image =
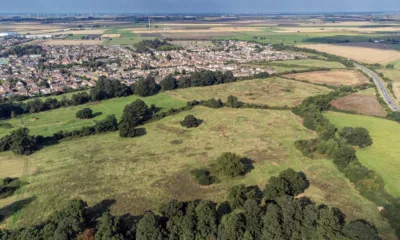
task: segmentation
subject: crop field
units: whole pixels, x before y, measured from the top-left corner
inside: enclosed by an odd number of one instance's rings
[[[348,111],[364,115],[370,115],[374,116],[385,117],[387,114],[384,108],[381,106],[376,97],[374,88],[371,88],[355,93],[349,95],[332,101],[331,105],[340,110]]]
[[[338,62],[331,61],[327,61],[316,59],[303,59],[299,60],[294,60],[276,61],[272,62],[273,64],[292,65],[308,67],[328,68],[333,69],[342,69],[346,68],[344,65]]]
[[[16,215],[6,215],[7,219],[1,224],[8,227],[26,226],[43,221],[54,211],[63,207],[69,199],[80,198],[93,205],[104,199],[115,201],[110,210],[115,215],[130,213],[135,216],[149,209],[155,209],[170,199],[185,200],[208,199],[220,202],[224,200],[228,188],[236,184],[255,185],[263,187],[270,177],[289,167],[299,171],[304,171],[310,180],[311,186],[304,194],[318,203],[323,202],[343,210],[349,220],[363,218],[374,223],[385,238],[393,233],[372,202],[365,200],[336,168],[330,160],[305,158],[293,145],[294,140],[315,137],[315,133],[305,130],[299,118],[289,111],[282,111],[247,109],[232,109],[228,108],[214,109],[197,107],[187,112],[183,112],[143,126],[146,130],[145,136],[129,139],[122,139],[115,133],[87,137],[61,143],[56,146],[50,146],[28,157],[15,157],[15,162],[24,162],[27,167],[21,172],[21,176],[31,183],[10,198],[0,201],[0,214],[11,201],[30,199]],[[220,183],[205,187],[199,186],[190,175],[190,171],[196,168],[209,166],[223,152],[229,151],[237,153],[252,159],[254,168],[247,175],[233,179],[220,178]],[[198,128],[187,130],[178,123],[188,114],[192,114],[204,121]],[[0,162],[4,167],[2,172],[7,172],[10,153],[1,153]]]
[[[357,150],[357,156],[361,162],[370,169],[374,170],[379,173],[384,180],[386,189],[391,194],[396,197],[400,197],[400,174],[398,171],[400,168],[400,148],[396,145],[400,141],[398,133],[400,130],[400,124],[396,122],[374,117],[355,115],[334,112],[330,112],[325,115],[336,125],[341,128],[346,126],[357,127],[363,127],[369,130],[374,143],[373,145],[365,149],[361,149]]]
[[[120,117],[125,106],[140,97],[134,96],[130,96],[128,97],[124,97],[98,102],[92,102],[82,105],[42,112],[23,115],[21,119],[17,118],[0,121],[9,123],[15,128],[0,128],[0,137],[24,125],[29,129],[32,135],[39,135],[48,136],[60,130],[71,130],[86,126],[90,126],[94,125],[96,121],[104,119],[108,114],[115,114],[118,119]],[[142,98],[149,106],[152,104],[162,108],[162,111],[166,111],[170,109],[185,106],[186,103],[180,100],[174,99],[165,94],[159,94],[151,97]],[[88,120],[75,119],[75,114],[77,111],[86,107],[91,108],[94,114],[99,114],[95,118]]]
[[[363,85],[361,84],[369,83],[369,81],[364,75],[357,71],[353,70],[333,70],[331,71],[320,71],[301,73],[291,74],[285,75],[285,77],[302,81],[305,81],[313,83],[330,85],[333,86],[339,86],[343,85],[354,86]]]
[[[380,64],[385,64],[390,62],[396,60],[400,59],[400,52],[392,49],[388,45],[384,44],[368,43],[351,43],[347,44],[323,44],[303,45],[300,46],[305,47],[328,53],[333,54],[363,62],[371,64],[379,63]]]
[[[292,107],[300,104],[303,99],[310,96],[329,92],[331,90],[327,88],[310,84],[293,81],[280,78],[269,78],[263,79],[249,80],[226,84],[203,87],[198,87],[185,89],[181,89],[165,92],[169,95],[175,98],[187,101],[192,100],[207,100],[211,98],[221,98],[224,102],[230,94],[231,95],[238,97],[240,101],[249,103],[264,104],[271,106],[287,106]]]
[[[102,44],[102,41],[100,40],[93,40],[71,39],[47,39],[43,40],[36,40],[32,43],[30,44],[36,44],[55,45],[97,45]]]

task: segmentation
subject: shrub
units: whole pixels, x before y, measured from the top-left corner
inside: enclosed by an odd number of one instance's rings
[[[241,175],[245,173],[245,166],[241,157],[240,156],[233,153],[226,152],[221,155],[217,158],[217,165],[216,167],[218,172],[222,173],[223,175],[231,177],[235,177]]]
[[[205,169],[206,168],[202,168],[200,169],[196,169],[192,171],[192,174],[193,176],[197,181],[200,185],[210,185],[216,182],[216,178],[211,176],[209,170]]]
[[[106,118],[101,121],[97,122],[96,121],[95,129],[97,133],[104,132],[109,132],[118,130],[118,123],[116,119],[115,115],[108,115]]]
[[[82,109],[77,112],[76,113],[76,118],[81,119],[89,119],[93,117],[93,111],[89,108],[84,108]]]
[[[338,149],[339,145],[334,139],[330,139],[326,141],[321,141],[318,146],[318,152],[321,154],[328,154],[326,155],[330,156]]]
[[[201,124],[201,120],[200,120],[196,118],[192,115],[189,115],[185,117],[183,121],[180,122],[180,124],[184,127],[189,128],[193,128],[197,127]]]
[[[216,100],[216,99],[213,98],[203,102],[202,105],[206,107],[213,108],[220,108],[224,106],[224,105],[221,99]]]
[[[240,102],[237,97],[230,95],[229,97],[228,95],[226,106],[228,107],[235,108],[239,108],[243,106],[243,102]]]

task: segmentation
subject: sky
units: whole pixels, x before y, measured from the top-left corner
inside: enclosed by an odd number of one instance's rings
[[[85,13],[248,13],[261,12],[265,13],[290,12],[366,12],[389,11],[400,11],[400,0],[0,0],[0,13]]]

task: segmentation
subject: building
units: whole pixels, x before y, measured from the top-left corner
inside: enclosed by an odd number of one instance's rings
[[[15,32],[0,32],[0,37],[3,37],[14,36],[18,34]]]

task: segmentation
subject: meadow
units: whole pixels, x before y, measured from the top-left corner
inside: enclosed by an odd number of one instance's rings
[[[103,41],[102,45],[108,46],[113,45],[132,45],[141,41],[145,39],[154,39],[152,38],[142,37],[138,34],[134,33],[130,30],[122,30],[115,28],[107,30],[103,33],[106,35],[119,35],[119,37],[112,37],[111,39],[105,40]]]
[[[400,127],[399,123],[375,117],[348,114],[333,112],[328,112],[326,115],[330,121],[340,128],[347,126],[356,127],[363,127],[369,130],[370,133],[373,140],[373,145],[365,149],[361,149],[357,150],[357,156],[362,163],[371,170],[375,170],[384,180],[386,190],[394,196],[399,198],[400,194],[400,187],[398,183],[400,182],[400,175],[398,171],[400,168],[400,163],[398,160],[400,156],[400,150],[396,144],[398,144],[400,139],[397,133],[400,131]]]
[[[71,130],[83,127],[84,126],[91,126],[95,124],[95,122],[103,119],[110,114],[115,114],[118,120],[119,119],[125,106],[137,99],[142,99],[149,105],[154,104],[158,107],[162,108],[161,111],[166,111],[172,108],[178,108],[186,105],[186,102],[175,99],[165,94],[159,94],[151,97],[141,98],[134,95],[126,97],[116,98],[99,102],[91,102],[83,105],[73,106],[65,108],[61,108],[48,111],[23,115],[20,119],[16,118],[2,121],[0,122],[12,124],[13,128],[0,128],[0,136],[3,136],[20,127],[26,126],[32,135],[38,135],[49,136],[60,130]],[[76,119],[75,113],[84,108],[90,108],[97,117],[87,120]]]
[[[300,104],[304,98],[314,95],[327,93],[332,90],[325,87],[274,77],[273,78],[249,80],[227,84],[204,87],[198,87],[185,89],[181,89],[165,92],[169,95],[175,98],[185,100],[183,101],[196,100],[207,100],[211,98],[221,98],[224,102],[230,94],[239,98],[239,100],[247,103],[264,104],[271,106],[285,106],[292,107]]]
[[[8,215],[2,225],[8,227],[26,226],[43,221],[54,211],[63,207],[69,199],[80,198],[93,205],[104,199],[115,201],[111,208],[112,213],[118,215],[129,213],[133,215],[140,214],[149,209],[157,210],[160,204],[172,199],[182,200],[207,199],[219,202],[223,201],[229,187],[239,184],[264,186],[268,179],[289,167],[299,171],[304,171],[310,180],[311,186],[304,194],[318,203],[325,203],[343,210],[349,220],[363,218],[374,223],[386,239],[390,239],[393,232],[381,216],[373,203],[360,196],[351,183],[339,172],[331,161],[326,159],[308,159],[295,149],[293,142],[299,139],[306,139],[316,137],[315,133],[307,130],[302,126],[300,119],[289,111],[245,109],[212,109],[201,107],[197,107],[187,112],[183,112],[143,126],[146,130],[146,135],[130,139],[122,139],[115,133],[87,137],[63,142],[55,146],[48,147],[30,156],[18,157],[8,152],[0,154],[0,164],[4,167],[0,177],[6,177],[10,167],[13,172],[15,167],[8,165],[10,157],[24,166],[21,170],[21,177],[30,183],[13,196],[0,201],[0,214],[4,212],[10,202],[31,199],[15,215]],[[221,153],[230,151],[252,159],[254,168],[247,175],[233,179],[220,177],[220,183],[205,187],[198,185],[189,173],[196,168],[210,166]],[[184,129],[179,123],[189,113],[205,121],[197,129]]]
[[[342,85],[351,86],[357,86],[369,83],[369,79],[359,72],[355,70],[334,70],[330,71],[318,71],[302,73],[288,74],[284,76],[288,78],[319,84],[324,84],[338,87]]]

